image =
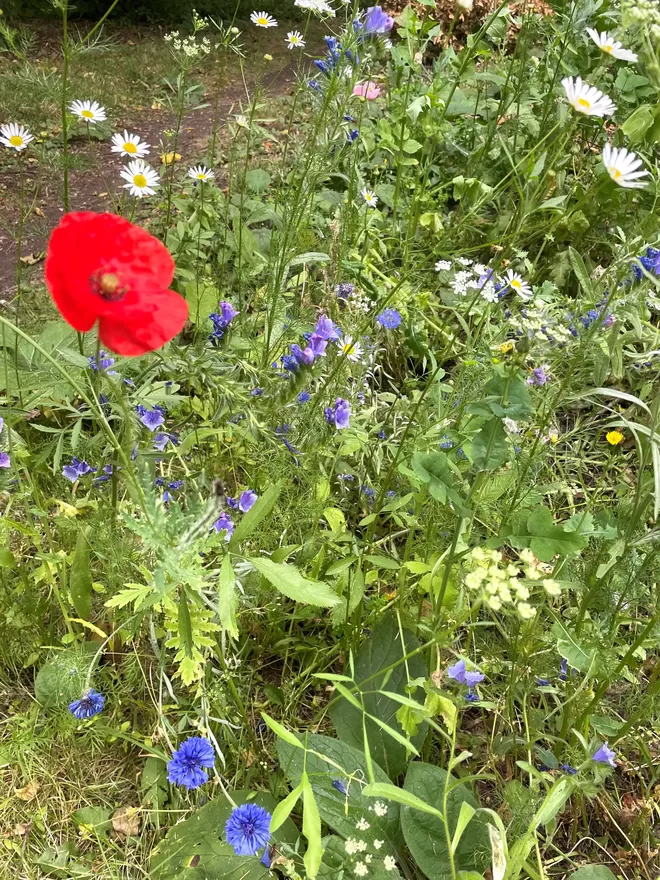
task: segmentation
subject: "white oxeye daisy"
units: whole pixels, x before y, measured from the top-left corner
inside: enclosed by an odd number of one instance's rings
[[[599,32],[592,28],[586,28],[587,32],[595,44],[605,53],[619,60],[637,62],[638,58],[637,54],[624,48],[620,42],[613,39],[613,37],[606,32]]]
[[[117,153],[134,158],[142,158],[148,154],[150,145],[141,140],[138,134],[129,134],[125,129],[123,135],[116,133],[112,136],[112,142],[111,151]]]
[[[286,40],[288,48],[291,50],[295,48],[305,48],[305,41],[302,34],[298,31],[292,31],[287,33],[287,37]]]
[[[378,203],[378,199],[374,192],[366,188],[362,188],[361,194],[364,200],[368,207],[376,207]]]
[[[106,113],[104,108],[99,105],[96,101],[92,102],[88,100],[84,101],[77,100],[72,102],[69,108],[71,112],[87,123],[92,124],[98,123],[106,120]]]
[[[648,170],[637,170],[642,164],[642,160],[633,152],[623,148],[612,148],[610,144],[606,143],[603,148],[602,157],[603,163],[612,180],[621,187],[638,189],[646,187],[646,183],[638,179],[649,175]]]
[[[256,12],[256,11],[251,14],[250,18],[253,24],[260,27],[266,28],[277,27],[277,22],[271,15],[264,12]]]
[[[193,180],[205,182],[214,179],[214,172],[205,166],[192,166],[188,171],[188,177],[192,178]]]
[[[569,102],[576,111],[585,115],[601,117],[613,115],[617,108],[609,97],[594,87],[587,84],[578,76],[577,78],[567,77],[562,80],[562,84]]]
[[[19,152],[27,148],[28,143],[34,140],[34,136],[30,134],[28,129],[23,126],[16,123],[5,124],[0,126],[0,142],[9,147]]]
[[[504,280],[507,286],[516,293],[524,300],[529,300],[532,296],[532,289],[528,282],[524,280],[521,276],[510,269],[508,269]]]
[[[158,173],[141,159],[136,159],[123,168],[120,176],[128,182],[123,187],[128,189],[131,195],[141,198],[147,195],[155,195],[155,188],[159,186],[160,180]]]
[[[354,342],[351,336],[346,335],[338,344],[340,354],[352,361],[359,361],[362,352],[361,347],[359,342]]]

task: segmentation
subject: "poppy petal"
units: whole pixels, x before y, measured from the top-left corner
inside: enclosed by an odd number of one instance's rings
[[[115,353],[126,356],[138,356],[161,347],[179,333],[184,326],[188,313],[188,304],[177,292],[167,290],[162,292],[142,295],[138,304],[101,317],[99,324],[99,332],[101,343]]]

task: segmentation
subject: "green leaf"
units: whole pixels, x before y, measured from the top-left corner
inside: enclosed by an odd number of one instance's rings
[[[428,486],[429,492],[433,498],[443,504],[451,502],[457,511],[462,515],[466,513],[463,500],[454,487],[457,477],[447,455],[441,451],[426,453],[417,452],[413,454],[411,462],[412,469],[417,477]]]
[[[82,530],[78,535],[73,559],[70,572],[69,585],[71,599],[78,617],[84,620],[88,620],[92,610],[92,578],[90,570],[90,552],[89,543],[85,534]]]
[[[238,638],[238,629],[236,619],[236,611],[238,603],[238,595],[236,589],[235,576],[229,552],[223,559],[220,570],[218,585],[218,613],[221,626],[233,638]]]
[[[237,549],[242,541],[249,537],[273,509],[281,491],[281,483],[275,483],[266,490],[257,500],[247,513],[241,519],[234,530],[232,537],[229,543],[229,548],[233,551]]]
[[[395,717],[400,703],[381,692],[385,690],[410,698],[406,688],[408,681],[403,657],[419,647],[419,641],[405,629],[403,646],[397,621],[393,615],[388,615],[381,620],[356,656],[354,666],[355,685],[362,693],[362,701],[366,712],[403,737],[403,730]],[[371,758],[393,778],[402,772],[410,756],[405,746],[390,736],[380,725],[369,719],[364,720]],[[330,703],[329,713],[338,736],[342,741],[359,750],[364,750],[363,713],[341,697]],[[407,669],[412,679],[426,677],[426,665],[420,653],[407,659]],[[423,723],[418,734],[410,739],[412,745],[419,750],[424,740],[428,727]],[[353,693],[357,688],[348,686]]]
[[[261,192],[268,188],[271,182],[271,177],[264,169],[250,169],[245,176],[245,181],[248,188],[255,192]]]
[[[498,469],[507,459],[509,455],[509,449],[503,424],[502,419],[497,416],[487,421],[472,440],[471,451],[472,463],[481,470],[489,471]]]
[[[532,512],[527,520],[527,529],[531,537],[530,547],[534,554],[543,562],[550,562],[556,554],[565,555],[578,552],[587,546],[588,538],[573,531],[567,531],[561,526],[554,523],[552,513],[547,507],[541,506]]]
[[[293,789],[285,799],[279,803],[273,812],[270,824],[270,831],[272,835],[284,822],[289,816],[303,792],[303,787],[301,783]]]
[[[141,805],[150,809],[157,816],[159,810],[162,810],[169,797],[169,787],[167,779],[167,769],[166,762],[154,756],[149,756],[146,760],[142,772],[140,781]]]
[[[87,649],[79,648],[66,650],[59,652],[39,669],[35,681],[35,697],[40,704],[47,708],[64,708],[71,702],[81,698],[85,691],[90,664],[95,652],[95,647],[92,643]]]
[[[322,582],[307,579],[292,565],[285,563],[276,563],[267,558],[251,557],[247,559],[255,568],[261,574],[280,592],[291,599],[317,607],[332,607],[341,603],[341,599],[332,589]]]
[[[104,838],[107,832],[112,826],[111,818],[112,810],[98,806],[89,806],[76,810],[72,815],[72,821],[77,825],[81,825],[93,834]]]
[[[490,860],[491,848],[486,823],[478,813],[466,822],[466,813],[462,812],[464,802],[476,811],[480,806],[471,790],[437,766],[414,761],[408,769],[403,789],[417,797],[425,804],[434,808],[443,816],[444,820],[426,811],[406,806],[402,809],[401,823],[406,843],[417,864],[430,880],[447,880],[452,877],[452,866],[449,848],[461,823],[464,827],[458,837],[453,859],[455,871],[483,871]],[[447,806],[446,814],[444,810],[445,797]]]
[[[270,871],[260,862],[261,853],[255,856],[237,856],[232,846],[225,842],[224,828],[234,806],[222,795],[198,809],[185,820],[174,825],[165,837],[152,852],[149,877],[153,880],[231,880],[267,880]],[[252,802],[262,806],[272,814],[276,807],[276,802],[269,793],[242,790],[229,793],[236,805]],[[300,833],[289,818],[274,832],[272,842],[295,845]]]
[[[645,104],[636,108],[625,121],[621,126],[621,130],[632,144],[640,143],[644,138],[647,132],[653,125],[655,121],[655,116],[654,109],[651,105]]]
[[[568,880],[616,880],[616,876],[608,866],[604,865],[588,865],[580,868],[574,872],[569,876]]]
[[[592,666],[596,650],[592,648],[588,650],[580,644],[576,637],[571,633],[562,622],[557,620],[552,626],[551,631],[557,640],[556,643],[559,654],[567,660],[570,666],[585,674],[591,670],[592,675],[595,671]]]
[[[180,640],[180,645],[186,658],[192,659],[193,655],[193,638],[191,620],[188,604],[188,600],[185,588],[182,588],[179,598],[178,619],[178,632]]]
[[[364,781],[368,776],[367,762],[364,753],[331,737],[314,734],[308,734],[294,747],[280,740],[277,744],[277,751],[282,769],[292,785],[299,785],[302,779],[303,772],[307,772],[321,818],[331,828],[345,839],[356,836],[356,823],[363,818],[369,822],[370,828],[359,835],[370,843],[376,839],[385,840],[383,855],[394,853],[402,841],[399,823],[399,811],[396,805],[389,806],[387,814],[381,817],[372,812],[373,800],[363,794]],[[371,762],[374,776],[378,783],[390,784],[390,780],[378,764]],[[338,779],[346,786],[347,794],[342,794],[332,783]]]
[[[383,798],[430,814],[438,818],[442,818],[443,814],[434,807],[426,803],[415,795],[390,783],[370,783],[364,787],[363,794],[370,797]]]
[[[5,568],[13,568],[15,564],[15,560],[13,554],[9,548],[0,548],[0,567]]]
[[[568,249],[570,264],[584,293],[591,297],[593,296],[593,287],[589,275],[581,255],[574,248],[570,247]]]
[[[313,789],[310,784],[307,773],[303,773],[301,783],[303,802],[303,833],[307,841],[307,847],[304,858],[304,863],[307,875],[314,880],[320,868],[322,857],[321,828],[321,820]]]
[[[287,729],[264,712],[261,712],[263,719],[266,724],[275,734],[281,740],[296,748],[302,749],[303,747],[298,737],[292,732]]]

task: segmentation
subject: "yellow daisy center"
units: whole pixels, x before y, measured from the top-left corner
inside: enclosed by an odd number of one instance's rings
[[[623,177],[622,173],[619,169],[613,168],[610,171],[610,172],[612,176],[615,180],[618,180]]]
[[[197,174],[197,179],[201,180],[205,180],[206,178],[206,174],[202,172]]]
[[[133,181],[134,185],[140,188],[146,187],[147,183],[146,177],[143,174],[139,173],[134,176]]]
[[[342,346],[342,350],[344,354],[349,355],[354,353],[355,347],[354,343],[346,343]]]
[[[264,26],[268,26],[268,18],[264,16],[259,16],[257,19],[257,24]]]
[[[590,109],[591,107],[591,102],[585,98],[581,97],[578,97],[576,103],[580,106],[585,108],[586,109]]]
[[[81,115],[85,118],[93,119],[94,117],[94,113],[90,110],[85,109],[81,111]]]
[[[512,279],[510,283],[510,286],[517,290],[521,289],[521,283],[520,281],[516,279]]]
[[[602,47],[604,52],[610,53],[613,51],[614,47],[610,44],[607,44]]]
[[[23,139],[20,135],[14,135],[9,138],[11,145],[15,147],[19,147],[23,145]]]
[[[126,153],[134,154],[138,151],[136,145],[132,142],[129,141],[124,143],[123,148]]]

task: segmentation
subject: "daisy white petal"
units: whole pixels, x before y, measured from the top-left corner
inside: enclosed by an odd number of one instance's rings
[[[305,41],[302,34],[298,31],[291,31],[287,33],[286,43],[289,49],[291,50],[295,48],[305,48]]]
[[[366,187],[362,189],[361,194],[364,200],[368,207],[376,207],[378,203],[378,198],[373,191],[366,188]]]
[[[610,116],[616,111],[616,107],[609,97],[594,87],[587,84],[578,76],[577,78],[567,77],[561,81],[568,101],[576,112],[589,116],[595,116],[599,117]]]
[[[200,165],[191,167],[188,171],[188,176],[194,180],[203,182],[211,180],[215,177],[214,172],[205,166]]]
[[[16,123],[8,123],[10,124],[0,125],[0,143],[19,152],[25,149],[30,142],[34,140],[34,136],[30,134],[28,129],[23,126]]]
[[[510,269],[508,269],[504,279],[507,286],[517,294],[522,300],[529,300],[532,296],[532,289],[528,282],[524,279],[519,274],[514,272]]]
[[[99,122],[105,121],[106,117],[105,109],[96,101],[81,101],[75,100],[69,107],[70,111],[89,124],[95,124]]]
[[[592,28],[587,28],[587,33],[602,52],[606,53],[619,60],[634,62],[638,60],[637,54],[623,47],[621,42],[614,40],[614,38],[606,32],[599,32]]]
[[[643,162],[635,153],[623,148],[614,148],[608,142],[603,146],[602,161],[611,179],[621,187],[637,189],[645,187],[646,183],[638,179],[650,175],[647,170],[638,171]]]
[[[138,198],[155,194],[155,188],[159,186],[160,180],[158,173],[141,159],[137,159],[130,162],[124,167],[120,173],[122,178],[128,182],[123,187],[128,189],[130,194]]]
[[[271,15],[265,12],[255,12],[257,11],[251,13],[250,19],[255,26],[266,28],[276,27],[278,23]]]
[[[129,134],[125,129],[123,136],[118,133],[113,134],[111,140],[112,142],[111,151],[116,153],[134,158],[141,158],[148,154],[150,145],[146,143],[136,134]]]

